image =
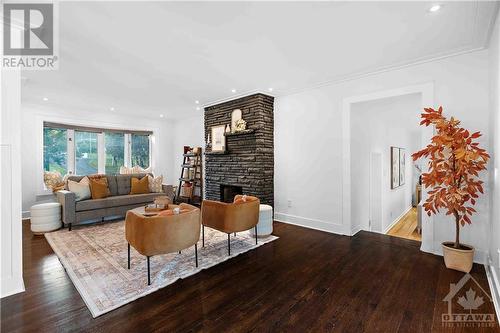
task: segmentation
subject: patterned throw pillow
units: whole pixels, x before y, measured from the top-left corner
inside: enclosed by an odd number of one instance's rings
[[[56,171],[45,171],[44,174],[44,182],[47,188],[51,189],[59,187],[63,182],[63,179],[60,173]]]
[[[132,173],[130,169],[124,166],[121,166],[119,172],[119,173],[123,175],[126,174],[130,174]]]
[[[144,169],[141,167],[136,165],[136,166],[129,168],[125,166],[120,167],[120,169],[119,173],[122,174],[141,174],[152,173],[152,168],[151,166],[145,169]]]
[[[74,192],[76,197],[74,201],[79,201],[89,199],[91,198],[90,183],[88,177],[84,177],[78,182],[70,180],[68,180],[68,187],[69,191]]]
[[[163,187],[162,189],[163,180],[163,176],[153,177],[149,175],[148,174],[149,191],[152,193],[163,193]]]

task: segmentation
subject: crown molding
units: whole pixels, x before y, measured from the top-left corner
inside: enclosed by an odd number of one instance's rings
[[[277,97],[275,95],[268,93],[270,92],[265,92],[259,89],[255,90],[253,90],[242,92],[244,93],[235,94],[230,96],[215,100],[210,101],[206,103],[202,103],[201,106],[204,108],[212,106],[230,101],[245,97],[256,94],[262,94],[273,97]]]

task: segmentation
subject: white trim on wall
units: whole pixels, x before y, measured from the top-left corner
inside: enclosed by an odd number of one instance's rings
[[[1,107],[0,118],[0,142],[1,150],[0,157],[1,161],[0,166],[1,173],[0,180],[1,197],[0,202],[0,254],[1,258],[0,277],[0,298],[24,291],[23,270],[22,235],[22,188],[18,185],[22,183],[21,138],[21,114],[20,110],[21,90],[21,78],[19,70],[9,70],[0,72]]]
[[[351,165],[350,149],[350,116],[352,104],[369,101],[418,93],[422,94],[422,107],[432,106],[434,103],[434,82],[425,83],[386,90],[366,94],[347,97],[342,100],[342,176],[342,217],[343,223],[350,230],[352,235],[359,230],[353,230],[351,226],[351,173],[350,169]],[[421,250],[427,252],[434,253],[434,234],[432,222],[432,218],[426,215],[422,217],[422,241]],[[422,143],[424,146],[432,135],[432,128],[422,127]],[[421,197],[425,200],[426,194],[424,190]]]
[[[491,294],[496,312],[497,318],[500,318],[500,281],[495,267],[492,262],[491,256],[488,256],[488,263],[484,265]]]
[[[330,222],[326,221],[288,214],[275,212],[274,216],[274,220],[280,222],[291,224],[303,227],[332,233],[344,235],[351,235],[351,230],[346,229],[345,225]]]

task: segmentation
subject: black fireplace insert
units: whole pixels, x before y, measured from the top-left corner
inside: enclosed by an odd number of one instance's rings
[[[221,184],[220,187],[220,201],[223,202],[227,203],[231,203],[233,202],[236,195],[243,194],[243,190],[241,186],[240,186]]]

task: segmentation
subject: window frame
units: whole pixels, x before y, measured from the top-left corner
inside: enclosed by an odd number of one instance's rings
[[[82,129],[74,129],[75,126],[64,127],[64,125],[58,126],[51,126],[51,123],[42,122],[42,149],[41,153],[42,163],[41,167],[44,172],[45,170],[43,159],[44,161],[43,136],[44,128],[66,128],[67,150],[67,159],[66,163],[67,167],[67,172],[74,175],[76,170],[76,150],[75,131],[85,132],[88,128],[87,132],[93,132],[97,133],[97,145],[98,165],[97,172],[100,174],[106,174],[105,166],[106,162],[106,156],[105,133],[108,132],[122,133],[124,142],[124,166],[130,168],[132,160],[132,143],[131,136],[136,131],[128,130],[124,130],[108,129],[110,130],[87,127],[82,127]],[[147,135],[149,144],[149,167],[153,166],[153,131],[137,131],[137,134],[142,135]],[[45,189],[42,194],[48,193]]]

